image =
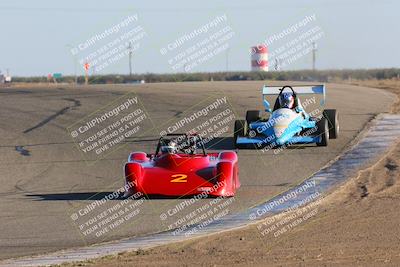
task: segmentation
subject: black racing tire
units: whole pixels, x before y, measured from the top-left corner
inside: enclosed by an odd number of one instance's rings
[[[334,139],[338,138],[339,134],[339,115],[336,109],[327,109],[323,111],[323,116],[327,119],[328,123],[329,131],[329,137],[330,139]]]
[[[233,138],[234,146],[237,148],[245,148],[245,145],[237,143],[237,138],[246,136],[247,132],[247,122],[244,120],[236,120],[234,126],[234,134]]]
[[[247,124],[250,124],[251,122],[255,122],[259,120],[260,120],[260,111],[258,110],[248,110],[246,113],[246,120]]]
[[[324,117],[322,117],[317,123],[317,135],[320,136],[321,136],[321,141],[316,143],[318,147],[319,146],[326,146],[328,145],[329,135],[329,128],[327,119]]]

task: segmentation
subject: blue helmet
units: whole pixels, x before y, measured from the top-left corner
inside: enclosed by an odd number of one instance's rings
[[[295,100],[293,94],[290,92],[283,92],[279,97],[279,103],[281,108],[288,108],[293,109]]]

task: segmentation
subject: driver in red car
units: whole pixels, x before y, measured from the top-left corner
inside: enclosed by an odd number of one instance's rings
[[[172,154],[176,154],[178,149],[177,150],[177,145],[174,141],[170,141],[165,145],[161,146],[161,148],[160,149],[162,154],[168,154],[166,153]]]

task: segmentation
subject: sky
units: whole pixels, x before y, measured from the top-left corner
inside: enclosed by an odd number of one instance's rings
[[[217,71],[250,71],[251,46],[267,43],[269,52],[269,70],[312,69],[312,49],[315,42],[316,54],[315,68],[320,69],[369,68],[400,67],[399,45],[400,41],[400,1],[392,0],[373,1],[369,0],[281,0],[277,1],[261,0],[244,1],[226,0],[183,1],[175,0],[164,1],[102,0],[70,1],[30,0],[0,0],[0,23],[2,31],[0,46],[0,69],[4,74],[8,68],[12,76],[40,76],[58,72],[64,75],[85,74],[84,64],[88,63],[88,73],[109,74],[129,74],[129,50],[126,44],[131,43],[131,64],[133,73],[161,73]],[[268,43],[272,36],[278,38]]]

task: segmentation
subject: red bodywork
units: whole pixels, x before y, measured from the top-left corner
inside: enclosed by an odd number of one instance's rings
[[[211,196],[234,196],[236,191],[240,186],[238,175],[238,159],[237,154],[233,151],[225,151],[220,153],[198,154],[193,155],[183,154],[170,154],[148,155],[142,152],[136,152],[131,154],[125,166],[126,185],[130,187],[127,196],[138,192],[148,195],[183,196],[190,195],[197,195],[206,192]]]

